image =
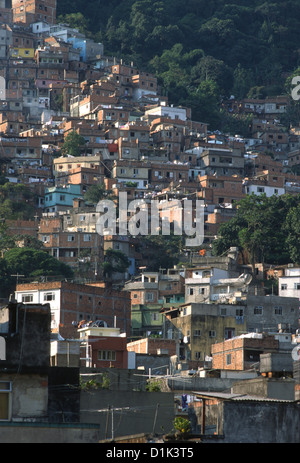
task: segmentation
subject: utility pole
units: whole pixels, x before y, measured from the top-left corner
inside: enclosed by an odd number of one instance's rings
[[[17,284],[18,286],[19,277],[25,277],[25,275],[22,275],[17,273],[16,275],[10,275],[10,276],[18,278],[17,279]]]

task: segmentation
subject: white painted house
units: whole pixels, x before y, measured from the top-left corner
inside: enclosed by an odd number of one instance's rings
[[[285,275],[279,278],[279,296],[284,297],[294,297],[300,299],[300,267],[291,267],[286,269]]]

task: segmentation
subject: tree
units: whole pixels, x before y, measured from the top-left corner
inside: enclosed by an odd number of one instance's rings
[[[201,82],[210,81],[215,82],[220,90],[223,94],[227,94],[232,87],[233,82],[233,78],[231,69],[221,60],[216,59],[211,56],[203,56],[198,62],[191,70],[191,76],[193,84],[198,84],[198,86]]]
[[[139,241],[140,245],[139,248],[139,252],[143,255],[143,259],[147,261],[147,269],[150,271],[159,271],[160,268],[169,268],[175,265],[179,262],[182,248],[182,237],[172,234],[169,236],[163,235],[151,236],[153,235],[145,236],[141,237]]]
[[[86,143],[85,138],[79,134],[75,131],[71,131],[66,137],[61,150],[64,155],[80,156],[82,149],[82,147],[84,147]]]
[[[185,99],[180,101],[180,103],[191,108],[192,112],[192,119],[198,121],[203,122],[207,122],[210,126],[210,130],[215,130],[219,128],[221,118],[219,105],[220,101],[219,94],[220,96],[220,91],[216,83],[209,80],[201,82],[196,90],[190,90],[188,95]]]
[[[26,275],[29,278],[34,277],[48,276],[66,278],[71,278],[73,275],[73,271],[69,266],[49,255],[46,251],[30,248],[13,248],[5,253],[3,258],[10,272],[15,274],[17,273]]]
[[[15,279],[16,278],[11,275],[13,274],[8,266],[7,262],[3,259],[1,257],[0,262],[0,297],[3,298],[7,298],[14,292],[15,288]]]
[[[239,63],[237,67],[234,69],[233,76],[233,84],[232,91],[235,98],[239,99],[246,98],[247,95],[253,85],[253,74],[251,70],[243,68],[240,63]]]
[[[130,262],[127,256],[123,252],[109,248],[105,253],[105,258],[103,264],[102,263],[103,274],[106,279],[111,279],[114,273],[125,273],[129,266],[130,266]]]
[[[76,29],[83,34],[84,34],[88,37],[91,35],[89,21],[81,12],[75,12],[77,13],[72,12],[74,13],[68,13],[64,15],[59,15],[56,22],[60,23],[67,24],[71,27]]]
[[[234,217],[229,221],[220,225],[218,232],[218,238],[213,241],[212,245],[214,253],[219,256],[226,253],[232,247],[238,247],[241,252],[243,249],[239,237],[239,232],[244,224],[245,224],[244,220],[239,217]]]
[[[7,298],[15,291],[16,281],[15,275],[24,275],[26,279],[33,279],[50,276],[58,278],[70,278],[74,275],[72,269],[67,265],[57,260],[51,256],[45,251],[31,248],[13,248],[6,251],[3,258],[0,259],[0,297]]]
[[[27,220],[32,218],[35,213],[35,207],[31,203],[35,200],[35,196],[30,189],[26,185],[22,184],[15,184],[8,182],[0,186],[0,217],[4,219],[8,219],[12,220],[21,219]]]
[[[268,198],[264,195],[257,195],[251,194],[237,203],[237,209],[236,216],[228,222],[220,226],[219,231],[219,236],[212,245],[214,250],[218,256],[228,250],[230,246],[236,246],[245,253],[249,254],[249,258],[253,271],[257,262],[263,262],[277,264],[282,264],[287,263],[291,260],[297,260],[298,256],[298,236],[299,219],[297,219],[299,212],[298,204],[300,198],[296,196],[285,195],[279,196],[274,195]]]
[[[99,185],[94,185],[90,186],[84,196],[84,199],[86,203],[94,204],[94,205],[98,203],[100,201],[106,199],[111,199],[109,200],[117,199],[111,190],[107,190],[105,184],[101,184]]]
[[[291,260],[295,263],[300,264],[300,207],[300,203],[295,207],[291,208],[287,215],[285,229],[287,233],[286,243],[290,254]]]

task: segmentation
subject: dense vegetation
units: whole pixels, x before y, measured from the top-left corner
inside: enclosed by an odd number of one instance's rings
[[[238,247],[247,260],[249,259],[254,269],[255,263],[262,262],[273,264],[286,264],[290,262],[300,263],[300,248],[299,244],[300,240],[300,196],[283,195],[279,196],[274,195],[270,197],[263,195],[257,196],[253,194],[241,200],[237,205],[237,212],[234,218],[220,226],[218,239],[213,242],[213,247],[216,254],[221,255],[227,251],[232,246]]]
[[[125,58],[127,63],[133,61],[135,66],[156,74],[163,89],[172,103],[192,106],[194,120],[204,120],[216,128],[226,129],[232,125],[232,119],[220,111],[220,100],[233,94],[236,98],[273,96],[285,92],[286,77],[300,66],[300,39],[299,16],[300,0],[278,1],[267,2],[262,0],[233,0],[229,3],[219,0],[165,0],[161,1],[141,0],[111,0],[107,2],[100,0],[58,0],[58,10],[59,20],[64,21],[79,29],[95,40],[104,43],[105,55]],[[247,120],[241,126],[241,131],[247,129]]]

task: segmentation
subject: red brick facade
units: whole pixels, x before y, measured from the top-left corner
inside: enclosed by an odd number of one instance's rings
[[[71,283],[64,281],[56,282],[21,284],[17,286],[17,291],[21,291],[28,292],[36,290],[41,291],[49,291],[57,289],[61,289],[60,298],[60,323],[59,332],[62,336],[67,338],[78,337],[77,329],[71,322],[79,322],[83,320],[91,321],[104,320],[109,327],[113,327],[116,320],[116,326],[129,337],[130,335],[130,323],[131,315],[130,298],[128,293],[124,291],[118,291],[96,285],[86,285]]]
[[[163,354],[164,352],[170,356],[176,355],[176,341],[167,339],[155,338],[144,338],[127,344],[127,350],[130,352],[137,352],[135,353],[154,355],[158,354],[159,352]]]
[[[260,338],[240,337],[229,339],[221,343],[212,344],[211,348],[212,356],[212,369],[233,370],[239,370],[239,371],[248,369],[251,365],[255,363],[257,357],[261,353],[272,352],[278,350],[278,341],[272,336],[264,336]],[[249,355],[246,354],[247,351]]]

